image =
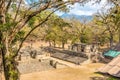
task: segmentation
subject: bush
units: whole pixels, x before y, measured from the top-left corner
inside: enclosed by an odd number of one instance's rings
[[[111,77],[110,77],[106,80],[118,80],[118,79]]]

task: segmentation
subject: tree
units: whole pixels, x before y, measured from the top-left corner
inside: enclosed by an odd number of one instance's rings
[[[66,10],[65,6],[66,7],[69,4],[76,2],[78,2],[82,3],[88,1],[86,0],[75,0],[77,1],[71,0],[66,1],[60,0],[29,0],[29,4],[25,4],[25,0],[0,0],[0,55],[2,59],[3,70],[4,72],[5,80],[17,80],[19,77],[18,71],[16,66],[17,64],[15,59],[19,52],[21,48],[23,43],[30,34],[37,28],[41,25],[45,23],[54,12],[58,10]],[[40,14],[44,11],[47,11],[45,10],[50,10],[50,12],[44,19],[32,26],[31,30],[26,34],[23,34],[22,29],[26,27],[27,24],[28,26],[28,22],[32,22],[30,23],[33,24],[32,19],[39,14]],[[16,44],[12,44],[15,43],[16,43],[17,39],[19,39],[19,47],[16,49],[12,47]],[[20,34],[22,38],[17,38]],[[40,15],[39,17],[41,17]]]
[[[112,22],[116,27],[116,31],[118,31],[118,35],[119,39],[118,41],[120,42],[120,25],[119,27],[120,23],[120,6],[118,5],[117,5],[111,9],[111,14]]]
[[[83,22],[81,22],[73,18],[70,22],[72,24],[71,35],[72,35],[71,38],[71,42],[72,44],[76,42],[83,43],[90,43],[91,42],[91,38],[89,37],[91,37],[90,33],[91,35],[91,30],[90,26],[88,26],[86,21],[87,20],[83,19]]]
[[[102,33],[108,32],[109,34],[110,47],[111,45],[112,47],[114,40],[114,39],[116,32],[119,37],[119,40],[117,41],[120,41],[120,32],[119,34],[120,26],[119,28],[120,22],[120,7],[116,2],[115,6],[114,6],[106,11],[102,11],[98,13],[97,17],[100,17],[97,19],[100,19],[96,22],[99,23],[101,23],[102,26],[106,27],[105,31]]]
[[[67,41],[69,33],[68,33],[66,28],[70,27],[69,23],[66,22],[66,21],[59,17],[55,15],[52,17],[52,20],[54,21],[48,21],[47,25],[48,27],[46,30],[46,34],[45,39],[46,41],[50,41],[49,42],[50,47],[52,42],[53,44],[53,45],[55,48],[57,43],[62,43],[62,48],[64,48],[64,44],[68,42]]]
[[[64,27],[60,27],[58,34],[58,41],[61,42],[62,46],[62,49],[66,48],[65,47],[66,42],[67,43],[70,38],[69,30],[67,30],[71,27],[69,25],[65,24],[61,25]]]

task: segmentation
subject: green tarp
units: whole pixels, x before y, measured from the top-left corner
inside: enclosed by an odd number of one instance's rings
[[[119,55],[120,53],[119,51],[111,50],[110,50],[104,54],[106,56],[113,57],[113,58]]]

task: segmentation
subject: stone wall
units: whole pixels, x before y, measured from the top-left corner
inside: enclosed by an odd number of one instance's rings
[[[85,58],[89,58],[88,57],[84,52],[78,52],[66,50],[61,50],[49,47],[45,47],[47,48],[44,48],[46,52],[52,53],[50,54],[53,55],[55,53],[62,53],[67,54],[72,56],[76,56]]]
[[[66,65],[61,63],[54,60],[50,60],[50,65],[57,69],[60,68],[64,68],[69,66]]]

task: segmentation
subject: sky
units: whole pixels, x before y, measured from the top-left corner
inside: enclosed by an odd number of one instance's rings
[[[68,14],[79,15],[85,15],[90,16],[96,13],[97,13],[98,10],[106,10],[104,9],[106,6],[107,9],[111,7],[110,5],[107,5],[107,0],[100,0],[102,1],[98,4],[93,4],[94,2],[93,1],[95,0],[90,1],[90,2],[85,4],[84,6],[79,6],[81,5],[77,3],[73,5],[69,5],[71,8],[69,12],[68,13]],[[65,13],[57,11],[56,14],[60,16],[64,14]],[[29,1],[33,1],[31,0],[26,0],[28,4],[29,3],[31,2]],[[34,1],[38,1],[39,0],[32,0]]]
[[[110,8],[112,6],[108,5],[107,6],[107,1],[105,0],[101,0],[101,3],[97,4],[93,4],[93,2],[90,2],[84,5],[85,6],[79,6],[81,5],[77,3],[73,5],[71,5],[72,9],[71,8],[69,12],[68,13],[68,14],[81,15],[91,15],[95,14],[98,10],[103,10],[106,6],[106,8]],[[56,14],[60,16],[64,14],[63,12],[58,12],[60,11],[56,12]]]

